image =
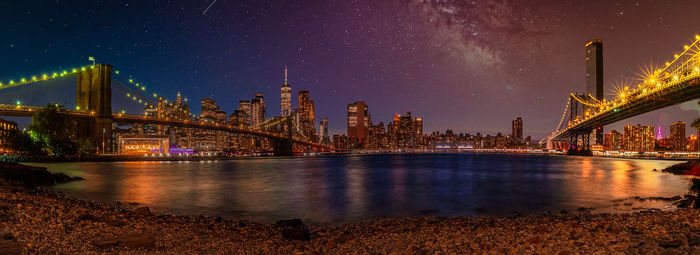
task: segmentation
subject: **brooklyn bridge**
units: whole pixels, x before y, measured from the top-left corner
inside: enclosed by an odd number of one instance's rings
[[[245,135],[259,139],[267,139],[276,156],[288,156],[293,154],[295,148],[302,148],[307,151],[325,151],[331,149],[295,132],[296,124],[291,117],[275,117],[253,126],[247,125],[235,125],[215,122],[194,118],[172,118],[158,114],[153,117],[143,113],[143,108],[157,108],[162,101],[168,102],[162,96],[148,91],[145,86],[128,77],[123,76],[110,65],[100,63],[58,72],[49,73],[13,80],[8,83],[0,83],[0,116],[30,117],[53,102],[62,102],[71,106],[60,108],[59,113],[65,118],[77,122],[77,138],[87,138],[94,148],[99,148],[107,153],[113,152],[112,139],[104,139],[111,136],[115,125],[131,125],[135,124],[156,125],[160,128],[176,127],[225,132],[230,134]],[[61,96],[52,95],[51,88],[61,91],[75,90],[75,106],[67,101],[65,93]],[[137,109],[131,112],[112,110],[118,107]],[[116,95],[120,100],[114,100]]]

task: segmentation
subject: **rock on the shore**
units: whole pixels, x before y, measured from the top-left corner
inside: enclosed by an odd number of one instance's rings
[[[63,183],[76,180],[84,180],[80,177],[71,177],[61,173],[51,173],[44,167],[38,167],[19,164],[0,162],[0,178],[10,181],[20,182],[30,186],[37,185],[53,185],[59,183]]]
[[[18,254],[22,254],[24,250],[23,245],[19,242],[16,239],[11,233],[7,232],[3,232],[1,233],[0,234],[0,255]]]
[[[147,216],[152,214],[149,208],[150,207],[140,207],[136,208],[133,212],[134,215],[143,216]]]
[[[282,235],[286,238],[294,240],[310,240],[310,234],[308,228],[303,224],[302,220],[298,219],[292,219],[290,220],[283,220],[277,221],[274,225],[274,227],[279,228]]]
[[[664,172],[672,173],[678,175],[691,175],[700,176],[700,159],[692,159],[687,162],[674,165],[668,167],[662,170]]]

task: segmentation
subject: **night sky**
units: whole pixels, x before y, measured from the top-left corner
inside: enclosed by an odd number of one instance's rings
[[[279,88],[283,82],[283,66],[288,65],[294,101],[299,90],[308,90],[315,101],[317,119],[328,116],[331,133],[345,133],[346,104],[359,100],[366,101],[375,122],[392,120],[394,114],[407,111],[424,118],[425,131],[452,129],[459,132],[510,133],[510,121],[519,116],[524,118],[525,134],[540,138],[551,132],[558,122],[570,92],[583,92],[585,79],[584,43],[599,37],[604,43],[606,93],[610,94],[610,83],[637,78],[641,66],[666,62],[700,31],[698,19],[699,1],[426,1],[414,0],[234,1],[230,0],[160,1],[11,1],[0,1],[0,83],[33,74],[89,64],[88,55],[144,82],[151,89],[170,98],[180,91],[192,101],[191,106],[198,115],[201,97],[213,96],[229,114],[241,99],[251,99],[256,92],[264,93],[269,116],[279,115]],[[694,101],[618,123],[607,129],[638,123],[662,126],[666,136],[670,123],[680,120],[690,123],[700,112]]]

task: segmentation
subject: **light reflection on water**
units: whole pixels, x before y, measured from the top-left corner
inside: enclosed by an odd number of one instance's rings
[[[623,205],[613,200],[638,196],[642,197],[682,195],[688,193],[691,178],[652,172],[678,162],[667,161],[533,155],[444,154],[389,154],[385,155],[351,155],[302,158],[268,158],[207,162],[94,162],[33,164],[47,166],[52,172],[62,172],[72,176],[82,176],[87,180],[58,185],[56,189],[90,200],[136,202],[164,212],[183,214],[201,214],[270,222],[279,219],[296,217],[318,223],[334,223],[387,217],[439,215],[444,216],[511,215],[517,212],[536,213],[545,211],[574,210],[580,207],[594,207],[599,212],[624,212],[636,207],[667,207],[669,203],[634,201],[635,205]]]

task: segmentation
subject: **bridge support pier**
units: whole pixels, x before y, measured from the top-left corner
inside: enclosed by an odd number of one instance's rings
[[[274,151],[273,152],[275,156],[292,156],[293,154],[293,143],[291,140],[287,139],[276,139],[272,141],[273,143],[273,147]]]
[[[583,132],[581,133],[573,133],[570,137],[570,141],[569,150],[567,150],[567,155],[589,156],[593,156],[590,146],[590,132]],[[579,148],[579,137],[581,141],[581,145]]]

